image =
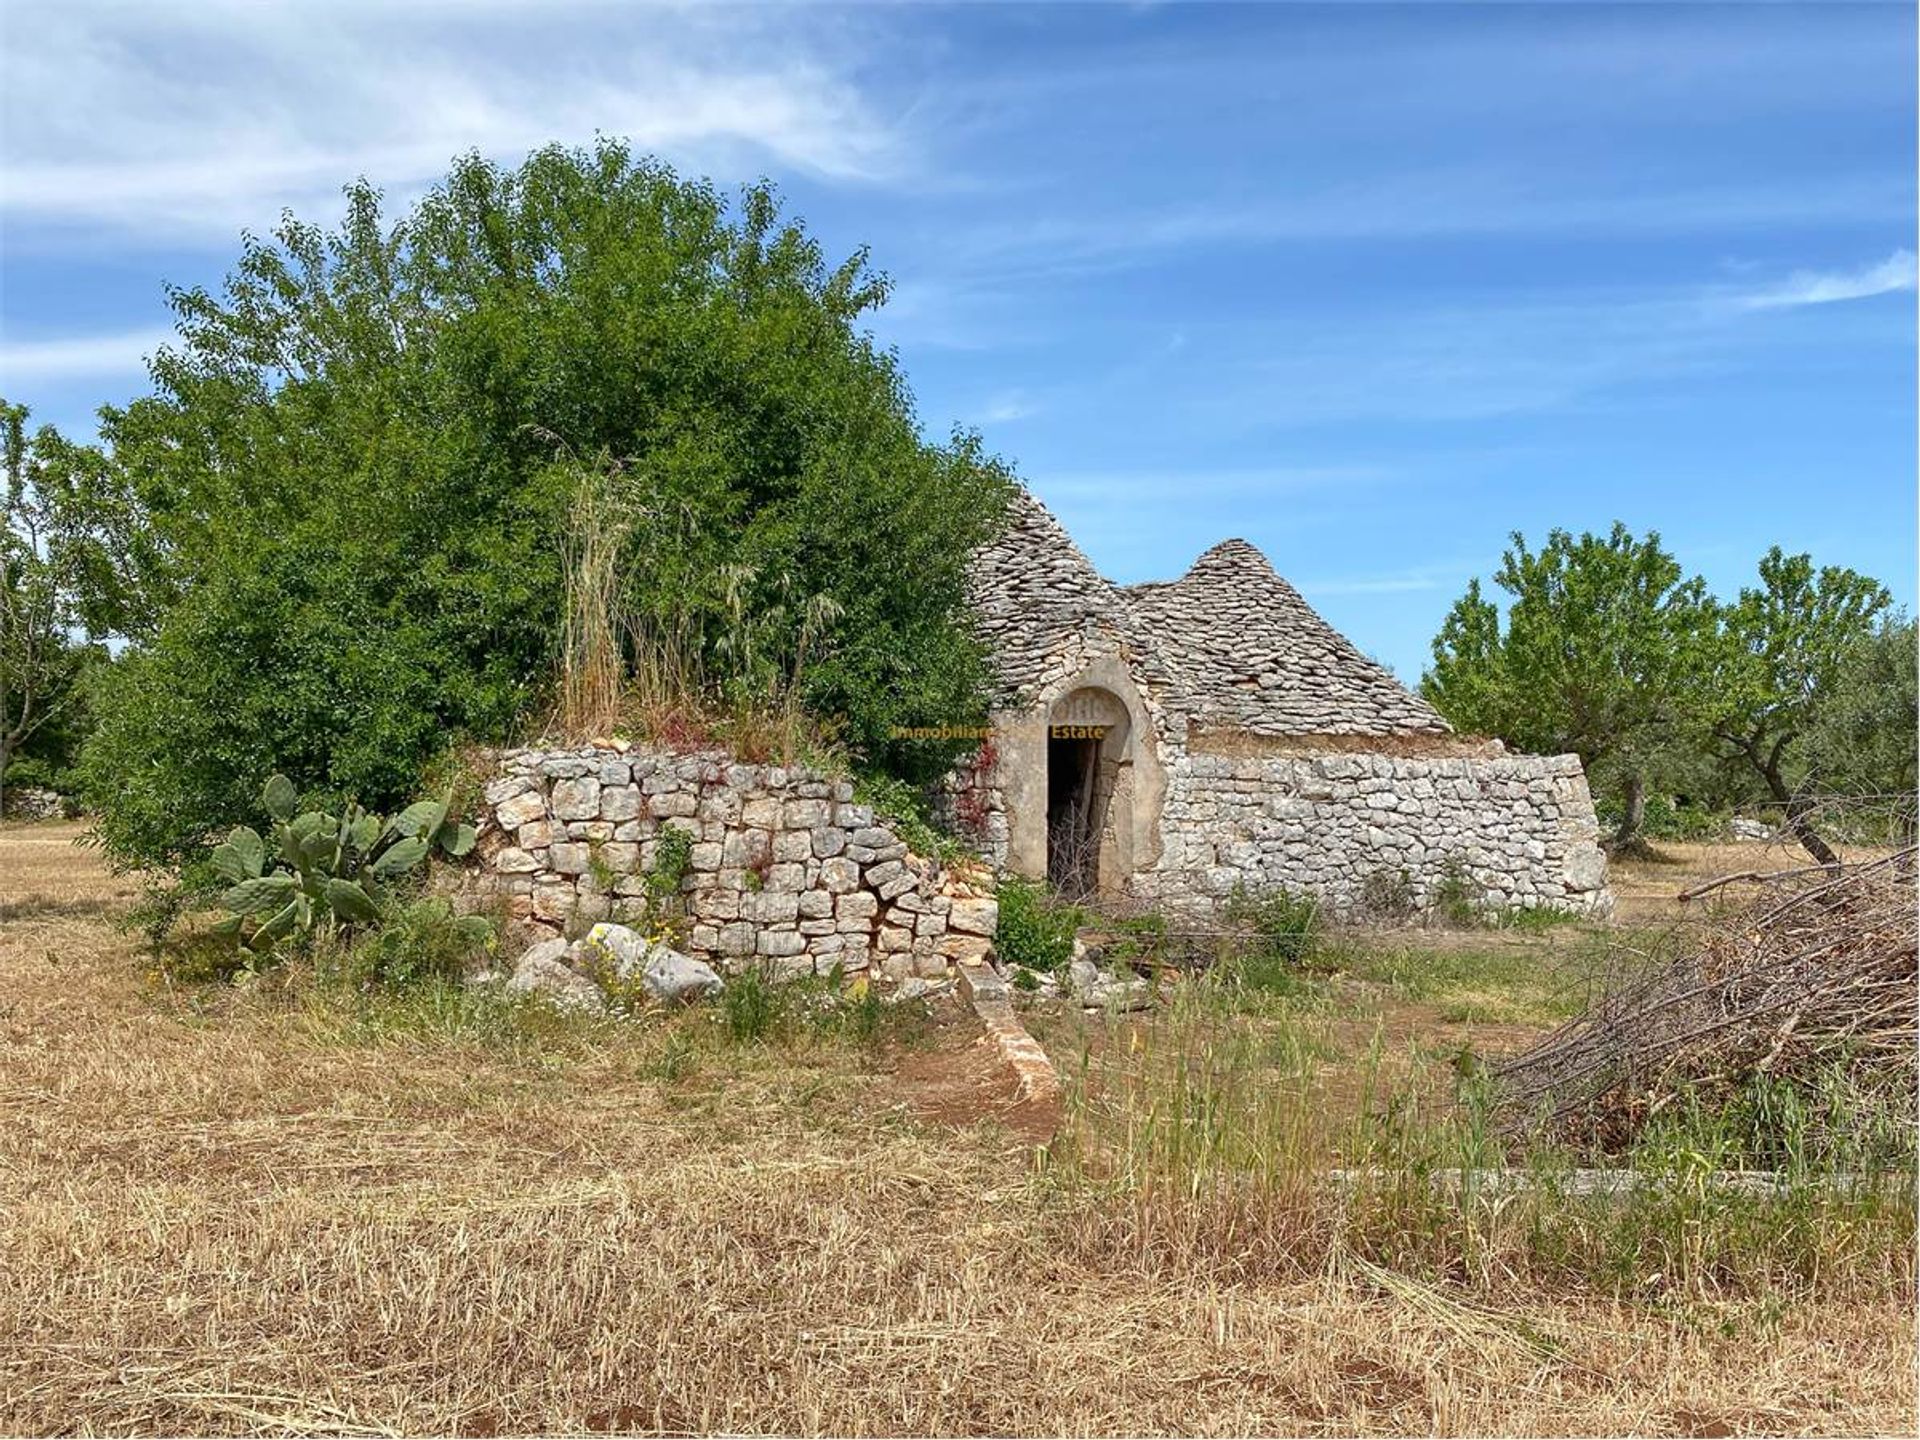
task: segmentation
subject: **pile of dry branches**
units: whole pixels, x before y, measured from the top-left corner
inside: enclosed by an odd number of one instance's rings
[[[1646,1122],[1684,1094],[1732,1096],[1763,1075],[1819,1089],[1839,1068],[1855,1093],[1877,1096],[1909,1124],[1915,1111],[1916,983],[1915,849],[1909,848],[1868,864],[1733,878],[1757,885],[1755,899],[1712,920],[1680,956],[1612,989],[1596,1006],[1496,1070],[1495,1078],[1508,1131],[1538,1126],[1611,1149],[1628,1144]]]

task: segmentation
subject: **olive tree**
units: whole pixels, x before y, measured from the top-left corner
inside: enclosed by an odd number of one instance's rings
[[[1493,580],[1507,595],[1504,617],[1475,579],[1449,613],[1433,645],[1433,663],[1422,679],[1422,692],[1457,729],[1496,737],[1535,753],[1574,752],[1594,777],[1610,777],[1619,786],[1621,819],[1613,843],[1631,843],[1643,823],[1647,780],[1690,723],[1701,631],[1708,609],[1701,580],[1687,577],[1653,532],[1638,538],[1617,522],[1605,537],[1554,530],[1537,553],[1517,531]]]
[[[1839,858],[1815,828],[1813,816],[1825,781],[1845,765],[1833,742],[1844,709],[1859,702],[1852,680],[1892,599],[1881,583],[1846,567],[1815,567],[1808,554],[1789,555],[1776,545],[1759,561],[1759,585],[1742,589],[1736,601],[1715,607],[1709,669],[1702,691],[1708,725],[1730,760],[1762,781],[1769,797],[1784,807],[1787,828],[1820,865],[1835,865]],[[1886,744],[1879,723],[1896,725],[1891,744],[1911,750],[1914,716],[1905,714],[1868,720],[1875,743]],[[1805,742],[1824,737],[1825,750]]]

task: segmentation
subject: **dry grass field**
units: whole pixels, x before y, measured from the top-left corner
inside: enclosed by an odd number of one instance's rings
[[[174,981],[114,920],[131,888],[104,875],[68,825],[0,828],[0,1433],[530,1433],[583,1432],[1546,1434],[1911,1433],[1915,1399],[1911,1286],[1903,1281],[1794,1296],[1670,1292],[1631,1300],[1497,1282],[1467,1294],[1331,1250],[1299,1270],[1250,1276],[1218,1254],[1178,1252],[1037,1177],[1033,1145],[998,1123],[964,1023],[930,1024],[877,1045],[823,1032],[731,1045],[700,1015],[635,1022],[569,1020],[448,991],[397,1001],[281,981],[218,987]],[[1461,962],[1418,992],[1388,967],[1352,978],[1355,1000],[1443,1044],[1493,1024],[1511,1041],[1548,1021],[1532,999],[1487,1019],[1503,970]]]

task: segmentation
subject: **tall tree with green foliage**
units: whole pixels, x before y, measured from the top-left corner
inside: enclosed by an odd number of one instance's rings
[[[618,474],[625,549],[618,567],[631,611],[690,644],[697,673],[762,686],[786,675],[869,763],[921,776],[948,758],[892,740],[892,727],[959,721],[985,708],[986,660],[963,623],[965,557],[1001,522],[1011,478],[967,436],[943,447],[923,441],[899,365],[859,327],[888,289],[860,253],[835,266],[763,185],[734,202],[608,140],[589,151],[543,149],[513,171],[467,157],[399,223],[385,221],[374,189],[351,187],[344,224],[332,232],[288,218],[272,241],[248,239],[222,293],[175,292],[179,342],[153,359],[153,395],[102,415],[103,446],[69,458],[137,514],[142,553],[102,546],[118,563],[130,650],[113,669],[85,766],[107,851],[122,862],[169,865],[198,850],[208,833],[249,814],[262,776],[282,771],[303,788],[389,805],[413,791],[423,762],[458,737],[501,738],[550,700],[563,627],[565,534],[583,463]],[[736,665],[746,634],[764,665]]]
[[[86,494],[63,483],[64,470],[47,464],[47,451],[62,444],[50,429],[28,437],[28,408],[0,400],[0,461],[4,466],[4,491],[0,493],[0,811],[4,810],[9,771],[35,741],[63,735],[69,723],[85,712],[82,677],[102,653],[83,633],[90,614]]]
[[[1422,679],[1422,692],[1458,730],[1494,736],[1528,752],[1576,752],[1591,775],[1612,775],[1620,786],[1622,821],[1613,839],[1617,846],[1634,840],[1643,822],[1647,777],[1688,723],[1707,601],[1701,580],[1687,577],[1653,532],[1638,538],[1617,522],[1606,537],[1554,530],[1537,554],[1516,531],[1493,579],[1508,596],[1505,619],[1475,579],[1448,615],[1433,645],[1433,665]]]
[[[1847,567],[1815,567],[1808,554],[1787,555],[1776,545],[1759,563],[1760,585],[1743,589],[1735,602],[1717,607],[1710,671],[1702,691],[1710,729],[1733,761],[1762,780],[1771,799],[1784,806],[1787,827],[1820,865],[1836,865],[1839,858],[1817,831],[1813,818],[1824,783],[1847,764],[1833,749],[1842,712],[1861,697],[1849,690],[1892,597],[1880,583]],[[1914,715],[1901,715],[1894,743],[1912,744]],[[1825,737],[1826,747],[1806,744],[1809,737]]]

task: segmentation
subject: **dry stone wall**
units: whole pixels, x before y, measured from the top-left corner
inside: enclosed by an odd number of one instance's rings
[[[761,963],[784,975],[869,972],[885,981],[945,975],[951,966],[984,958],[998,917],[995,902],[936,861],[918,856],[838,779],[805,769],[744,763],[721,752],[675,754],[599,746],[575,749],[521,749],[500,754],[497,776],[485,786],[478,868],[469,882],[475,903],[500,903],[534,940],[572,933],[604,919],[645,927],[663,919],[646,915],[650,876],[661,861],[663,833],[682,830],[690,845],[679,897],[686,915],[677,947],[726,971]]]
[[[1224,899],[1240,884],[1256,891],[1282,888],[1318,895],[1338,913],[1357,914],[1391,896],[1422,910],[1437,903],[1454,876],[1465,882],[1470,903],[1500,909],[1547,907],[1599,916],[1612,909],[1592,802],[1578,757],[1509,755],[1445,758],[1339,753],[1284,755],[1183,754],[1172,770],[1164,816],[1165,854],[1151,884],[1161,896]]]

